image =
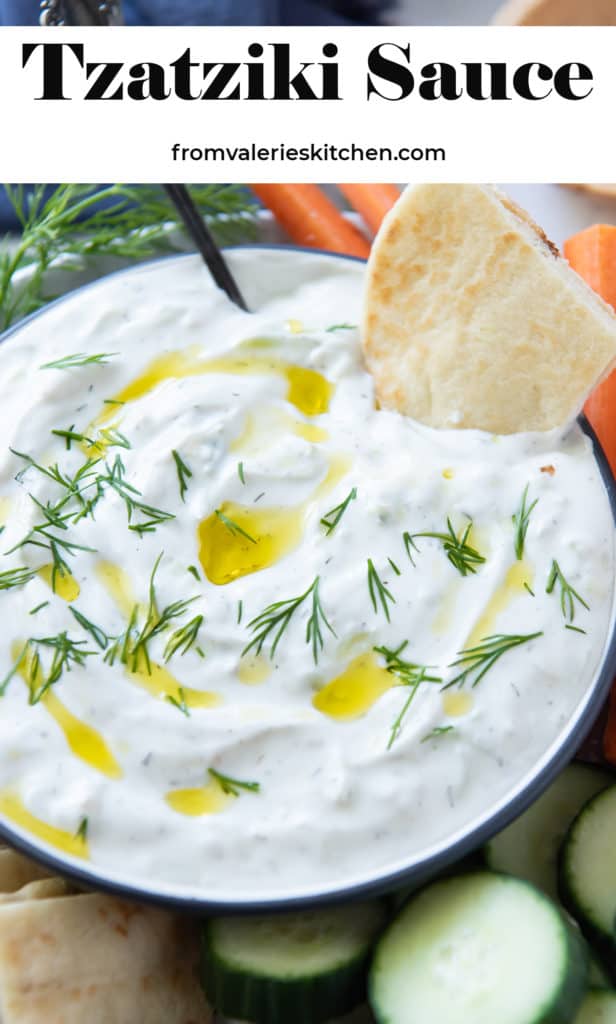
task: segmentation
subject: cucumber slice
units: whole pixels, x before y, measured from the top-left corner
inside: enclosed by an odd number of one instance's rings
[[[586,991],[587,963],[584,945],[553,902],[525,881],[484,871],[435,882],[413,898],[379,940],[369,978],[369,1000],[378,1024],[525,1024],[570,1024]]]
[[[580,764],[572,764],[561,773],[552,785],[533,805],[512,824],[491,840],[484,849],[485,861],[490,868],[523,878],[536,885],[553,898],[558,898],[558,855],[560,846],[571,823],[583,805],[598,792],[613,784],[614,776],[600,769]]]
[[[575,1024],[616,1024],[616,992],[591,990],[587,995],[575,1020]]]
[[[561,853],[560,890],[563,901],[590,939],[596,941],[599,951],[616,966],[616,786],[612,786],[594,797],[581,811],[571,826],[564,842]]]
[[[351,1012],[365,999],[367,965],[373,944],[385,921],[384,906],[380,901],[345,907],[275,916],[223,918],[213,919],[205,924],[202,938],[201,981],[208,1000],[222,1015],[260,1024],[317,1024]]]

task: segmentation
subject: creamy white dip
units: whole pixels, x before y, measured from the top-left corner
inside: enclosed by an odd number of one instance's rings
[[[4,819],[114,878],[221,899],[299,894],[366,879],[415,859],[476,821],[514,790],[557,739],[583,701],[602,656],[612,614],[614,524],[589,441],[576,426],[569,434],[495,437],[478,432],[434,431],[392,412],[375,410],[372,381],[362,367],[358,332],[363,266],[317,255],[245,250],[230,257],[253,314],[239,311],[217,292],[197,257],[165,261],[110,278],[50,309],[14,334],[0,349],[2,574],[20,567],[42,571],[0,592],[0,672],[6,677],[0,707],[0,810]],[[290,602],[313,588],[290,614],[272,655],[278,624],[257,654],[259,616],[274,602]],[[443,688],[472,663],[452,664],[494,633],[500,654],[474,686],[485,661],[447,690]],[[448,518],[457,539],[473,523],[465,542],[485,560],[453,565],[442,539],[415,535],[446,532]],[[57,547],[53,592],[54,537],[79,547]],[[399,650],[397,662],[388,659],[374,647]],[[85,466],[71,499],[66,485]],[[63,484],[42,471],[57,464]],[[128,529],[153,520],[151,531]]]

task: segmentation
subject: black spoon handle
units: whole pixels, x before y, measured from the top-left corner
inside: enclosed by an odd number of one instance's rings
[[[193,201],[185,185],[179,184],[164,184],[164,188],[175,206],[189,234],[203,258],[218,286],[225,291],[229,298],[244,311],[249,311],[236,282],[231,273],[220,250]]]

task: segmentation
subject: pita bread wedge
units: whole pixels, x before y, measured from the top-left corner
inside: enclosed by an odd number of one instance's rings
[[[551,25],[556,26],[579,25],[616,25],[616,3],[612,0],[550,0],[510,0],[497,11],[492,23],[499,25],[523,25],[528,26]]]
[[[409,187],[386,217],[374,243],[368,267],[362,338],[367,366],[374,378],[379,403],[437,428],[476,428],[495,433],[547,430],[565,425],[577,414],[590,391],[616,360],[616,315],[571,269],[532,220],[503,194],[488,186],[431,184]]]
[[[29,883],[43,879],[49,879],[49,871],[27,858],[8,848],[2,848],[0,852],[0,894],[12,894]]]
[[[212,1018],[196,976],[198,944],[194,924],[154,909],[124,904],[105,895],[83,894],[0,904],[0,1020],[6,1024],[141,1024],[210,1024]]]

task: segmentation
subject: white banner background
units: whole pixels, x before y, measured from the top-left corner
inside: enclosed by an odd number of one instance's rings
[[[6,181],[271,181],[478,180],[592,182],[616,180],[616,28],[509,29],[505,28],[177,28],[137,29],[0,29],[0,86],[3,141],[0,160],[0,177]],[[337,45],[342,99],[338,101],[258,100],[185,101],[178,99],[130,101],[39,101],[42,86],[40,48],[22,70],[22,43],[84,42],[86,61],[122,62],[126,67],[144,61],[168,65],[190,47],[193,61],[245,61],[250,43],[261,42],[271,66],[271,42],[290,43],[293,63],[322,60],[321,47],[330,41]],[[463,73],[463,62],[507,62],[510,80],[517,65],[539,60],[555,69],[568,62],[583,62],[592,68],[595,88],[588,98],[574,103],[553,94],[544,100],[475,101],[465,95],[456,101],[425,101],[417,95],[421,67],[433,61],[452,63]],[[356,145],[364,147],[443,147],[446,161],[413,162],[389,161],[173,161],[173,143],[188,147],[244,147],[253,142],[259,146]],[[410,48],[416,90],[406,100],[367,99],[368,52],[385,41]],[[81,97],[85,91],[85,74],[71,55],[66,56],[66,94]]]

